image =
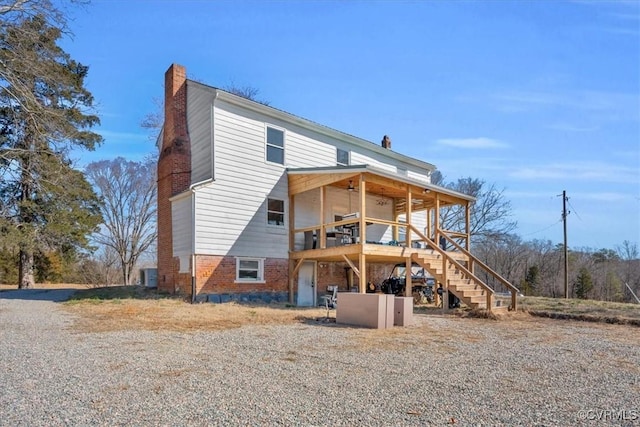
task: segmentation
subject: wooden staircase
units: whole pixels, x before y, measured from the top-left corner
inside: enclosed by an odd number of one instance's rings
[[[447,275],[443,274],[443,257],[442,255],[436,253],[432,255],[423,255],[413,254],[412,260],[424,268],[435,278],[438,283],[448,283],[448,290],[458,297],[462,302],[473,309],[486,309],[487,305],[487,295],[493,292],[484,288],[479,284],[470,278],[466,278],[461,271],[457,269],[455,265],[448,260],[444,261],[447,266]]]
[[[494,313],[509,310],[515,310],[517,306],[517,297],[518,289],[511,284],[470,253],[460,246],[456,242],[445,235],[447,239],[457,250],[456,255],[443,250],[429,239],[425,239],[431,250],[412,254],[412,260],[427,270],[435,279],[456,296],[465,304],[473,309],[483,309]],[[481,267],[510,290],[512,296],[510,305],[499,305],[502,301],[494,301],[494,290],[480,279],[473,273],[474,265]],[[412,230],[420,234],[418,230]]]

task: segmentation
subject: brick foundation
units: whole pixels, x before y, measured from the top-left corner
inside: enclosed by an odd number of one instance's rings
[[[264,267],[265,283],[236,283],[236,258],[229,256],[224,257],[220,256],[198,255],[196,258],[196,291],[197,295],[206,294],[233,294],[271,292],[283,292],[288,293],[288,259],[283,259],[269,258],[264,260]]]
[[[196,300],[217,302],[238,301],[284,302],[288,300],[288,260],[269,258],[264,261],[265,283],[236,283],[236,257],[224,256],[197,255],[196,260]],[[344,263],[318,263],[318,284],[316,288],[319,296],[326,294],[327,285],[338,285],[340,291],[348,291],[347,280],[348,265]],[[367,264],[367,276],[378,286],[389,274],[394,266],[386,264]],[[185,276],[176,290],[191,295],[190,277]],[[297,277],[294,283],[294,295],[297,294]],[[354,274],[354,286],[358,287],[358,278]]]

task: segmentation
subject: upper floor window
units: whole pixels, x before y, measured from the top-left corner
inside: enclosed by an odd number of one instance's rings
[[[267,201],[267,223],[270,225],[280,226],[284,226],[285,224],[284,220],[285,216],[284,202],[283,200],[268,198]]]
[[[267,127],[266,150],[266,159],[267,161],[284,165],[284,132],[281,130],[269,127]]]
[[[349,152],[345,150],[338,148],[337,151],[337,165],[346,166],[350,164]]]

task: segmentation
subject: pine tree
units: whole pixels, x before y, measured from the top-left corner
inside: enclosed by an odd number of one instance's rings
[[[582,267],[579,271],[578,275],[574,284],[575,293],[577,298],[582,299],[586,299],[589,293],[593,287],[593,283],[591,275],[586,267]]]
[[[538,286],[539,280],[539,268],[536,264],[527,269],[523,283],[523,290],[526,295],[533,295],[536,291]]]
[[[19,288],[28,288],[34,285],[34,255],[37,250],[45,252],[52,250],[68,251],[72,248],[82,248],[88,245],[87,235],[94,231],[100,219],[97,197],[82,173],[74,169],[69,158],[69,150],[75,146],[92,150],[103,139],[89,129],[100,122],[98,117],[90,113],[93,107],[93,96],[83,85],[89,69],[73,59],[56,44],[62,34],[60,29],[50,25],[44,16],[38,15],[23,19],[12,25],[3,25],[0,35],[0,63],[4,69],[0,76],[0,219],[0,230],[3,245],[17,248],[19,253]]]

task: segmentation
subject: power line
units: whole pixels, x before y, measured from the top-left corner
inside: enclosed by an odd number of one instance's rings
[[[522,237],[526,237],[531,235],[540,233],[548,230],[555,226],[559,223],[562,222],[562,219],[560,219],[558,220],[549,226],[543,229],[537,231],[522,235]]]
[[[568,212],[573,212],[581,222],[582,220],[577,211],[572,205],[570,201],[569,202],[570,198],[567,198],[567,202],[572,209],[573,210]]]

